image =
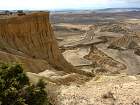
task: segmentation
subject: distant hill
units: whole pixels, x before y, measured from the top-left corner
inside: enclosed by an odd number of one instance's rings
[[[104,9],[101,9],[94,11],[99,13],[100,11],[101,13],[104,12],[110,13],[119,12],[127,12],[136,11],[140,11],[140,8],[108,8]]]
[[[99,13],[108,13],[121,12],[129,12],[136,11],[140,11],[140,8],[105,8],[107,9],[103,9],[91,10],[93,9],[85,10],[60,10],[52,11],[50,12],[55,14],[56,13],[60,14],[69,13],[73,14],[74,12],[74,14],[77,13],[75,14],[80,13],[94,13],[92,12]]]

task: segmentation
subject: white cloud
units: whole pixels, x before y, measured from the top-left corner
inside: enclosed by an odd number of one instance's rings
[[[0,9],[41,9],[39,10],[44,9],[58,9],[67,8],[65,9],[74,8],[105,8],[117,6],[126,5],[127,2],[133,2],[134,4],[134,1],[140,2],[140,0],[0,0]]]
[[[93,6],[98,7],[99,5],[99,7],[103,5],[107,5],[105,4],[109,3],[110,0],[0,0],[0,9],[23,9],[21,8],[28,9],[46,9],[61,8],[75,8],[82,7]]]

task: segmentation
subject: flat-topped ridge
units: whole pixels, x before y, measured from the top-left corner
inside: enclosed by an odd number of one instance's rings
[[[31,17],[45,17],[48,21],[49,19],[49,12],[47,11],[35,11],[33,12],[29,12],[25,13],[27,12],[23,13],[25,12],[17,13],[19,12],[14,12],[11,14],[3,14],[3,16],[0,12],[1,15],[0,16],[0,24],[4,24],[6,21],[6,23],[21,22],[25,22],[25,20],[29,20],[30,22]]]

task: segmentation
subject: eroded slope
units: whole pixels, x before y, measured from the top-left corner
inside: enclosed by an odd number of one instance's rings
[[[54,38],[54,34],[49,21],[49,13],[47,12],[37,12],[33,13],[30,13],[19,16],[20,15],[15,16],[11,16],[4,18],[0,19],[0,50],[6,55],[3,55],[7,57],[8,54],[8,59],[1,58],[1,61],[3,61],[3,59],[7,61],[13,61],[12,55],[13,56],[19,59],[19,62],[22,62],[24,66],[25,64],[28,72],[29,69],[27,68],[30,67],[30,71],[32,72],[36,72],[38,73],[45,70],[37,69],[39,70],[34,70],[34,66],[38,66],[38,62],[32,65],[32,69],[31,70],[31,65],[28,64],[33,61],[36,60],[40,60],[40,62],[45,62],[50,66],[46,66],[45,65],[46,69],[50,69],[50,67],[52,67],[57,70],[59,71],[63,71],[69,73],[73,72],[83,74],[88,74],[83,71],[77,70],[70,64],[66,61],[60,52],[57,43],[56,39]],[[20,59],[20,57],[23,57],[25,61],[23,63],[23,59]],[[30,62],[29,61],[29,59],[31,59]]]

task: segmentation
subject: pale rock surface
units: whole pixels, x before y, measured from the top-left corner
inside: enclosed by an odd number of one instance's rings
[[[79,85],[61,86],[61,87],[59,91],[59,94],[57,95],[55,105],[140,105],[140,76],[131,76],[123,75],[119,75],[117,76],[99,76],[86,83],[83,85]]]

